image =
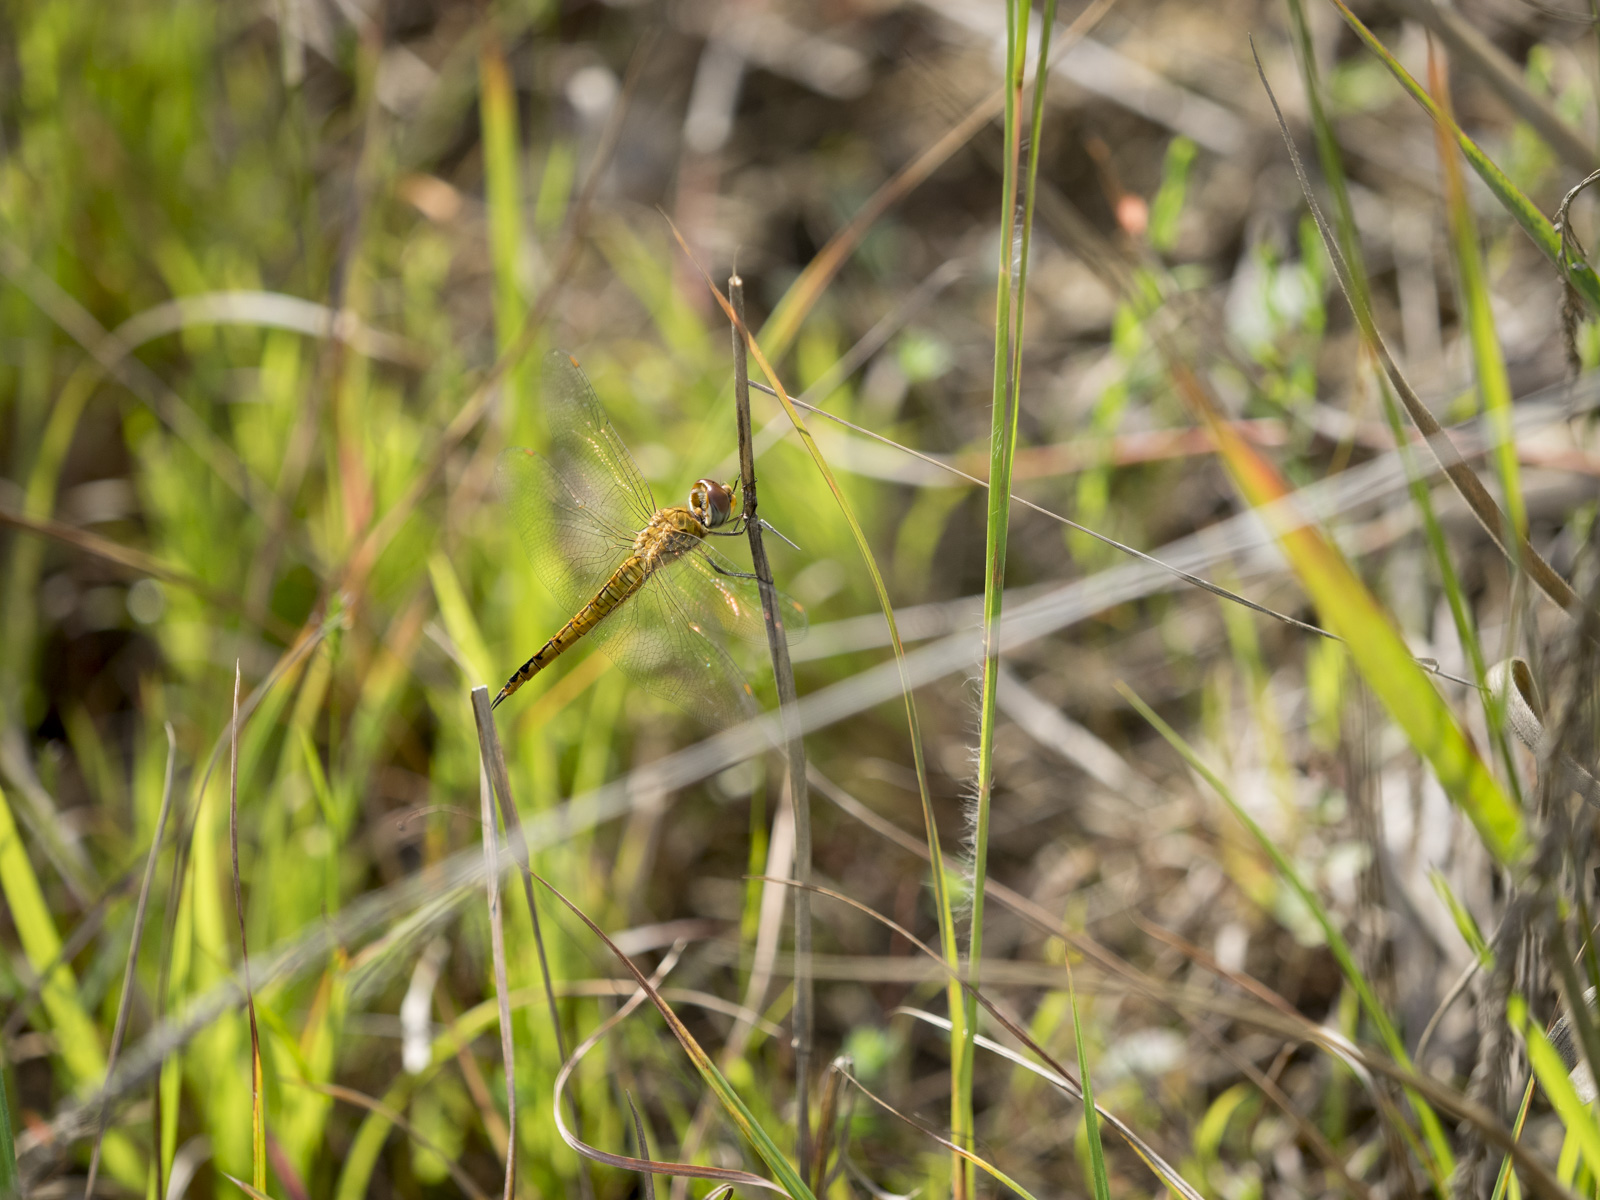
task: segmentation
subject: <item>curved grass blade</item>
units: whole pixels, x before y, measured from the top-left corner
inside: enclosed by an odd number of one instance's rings
[[[728,1188],[736,1184],[770,1190],[781,1190],[773,1182],[753,1173],[737,1169],[713,1167],[684,1162],[664,1162],[648,1158],[645,1137],[634,1108],[640,1157],[608,1152],[588,1144],[567,1128],[561,1116],[561,1103],[567,1082],[588,1052],[634,1012],[646,999],[660,995],[659,986],[678,961],[684,943],[680,942],[658,965],[645,986],[635,987],[624,1003],[601,1023],[564,1061],[554,1083],[555,1103],[553,1107],[558,1134],[567,1145],[583,1157],[618,1169],[639,1173],[650,1181],[655,1175],[723,1181]],[[646,1195],[651,1195],[652,1187],[647,1184]],[[628,1099],[632,1109],[631,1094]]]
[[[1442,111],[1432,98],[1342,0],[1330,0],[1354,32],[1383,63],[1398,82],[1456,141],[1469,163],[1506,210],[1554,265],[1561,269],[1565,261],[1567,278],[1593,311],[1600,312],[1600,278],[1587,264],[1564,259],[1560,236],[1551,222],[1532,202],[1488,157],[1477,144]]]
[[[837,1068],[840,1074],[876,1104],[890,1114],[948,1149],[963,1162],[983,1170],[1001,1184],[1026,1200],[1034,1200],[1032,1193],[989,1162],[898,1110],[869,1089],[848,1070],[841,1066]]]
[[[1307,523],[1286,521],[1277,502],[1288,500],[1292,492],[1275,467],[1223,420],[1214,400],[1185,365],[1173,362],[1171,372],[1180,392],[1211,432],[1237,487],[1252,507],[1268,512],[1279,544],[1327,626],[1344,637],[1361,674],[1414,746],[1431,764],[1442,785],[1477,828],[1488,849],[1504,864],[1516,864],[1528,847],[1521,813],[1511,804],[1448,707],[1418,665],[1384,611],[1339,552]]]
[[[629,972],[663,1018],[703,1079],[713,1090],[732,1122],[751,1143],[772,1172],[781,1188],[794,1200],[816,1200],[791,1163],[773,1141],[704,1049],[643,973],[584,911],[551,883],[535,872],[529,873],[582,922]]]
[[[1255,65],[1272,107],[1303,193],[1367,348],[1373,353],[1433,455],[1490,539],[1510,561],[1514,559],[1557,606],[1572,614],[1580,605],[1575,591],[1521,535],[1507,542],[1508,520],[1472,469],[1465,463],[1455,445],[1401,373],[1376,326],[1361,274],[1350,266],[1340,248],[1340,240],[1331,229],[1314,196],[1308,178],[1258,56]],[[1451,569],[1442,564],[1447,580]],[[1508,545],[1516,547],[1514,556]]]

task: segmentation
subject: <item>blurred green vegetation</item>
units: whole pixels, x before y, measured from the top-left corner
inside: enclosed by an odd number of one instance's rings
[[[818,275],[830,238],[997,83],[977,6],[865,5],[710,16],[660,6],[362,3],[14,0],[0,26],[0,891],[5,894],[0,1195],[17,1151],[28,1188],[74,1190],[88,1164],[130,944],[175,733],[175,784],[129,996],[130,1023],[101,1163],[107,1191],[149,1195],[174,1176],[211,1196],[252,1175],[250,1050],[230,852],[229,720],[236,663],[248,703],[238,751],[239,868],[261,1034],[271,1196],[427,1196],[469,1180],[492,1195],[514,1136],[522,1195],[639,1195],[634,1175],[581,1163],[557,1132],[551,1086],[561,1065],[521,888],[501,881],[519,1118],[509,1132],[487,912],[467,865],[483,838],[471,686],[496,686],[570,616],[539,584],[493,487],[501,450],[547,445],[537,361],[550,348],[575,353],[663,505],[736,468],[729,333],[657,206],[716,278],[739,266],[756,325],[783,313],[782,381],[844,419],[971,469],[989,455],[1003,142],[985,127]],[[1537,764],[1510,740],[1504,699],[1474,695],[1489,659],[1525,654],[1568,711],[1591,711],[1590,653],[1438,480],[1348,501],[1323,532],[1205,561],[1207,578],[1350,637],[1349,649],[1164,578],[1008,647],[996,715],[974,722],[973,651],[944,641],[949,675],[919,690],[929,801],[951,855],[974,820],[986,875],[1018,892],[989,906],[977,979],[1207,1196],[1446,1193],[1450,1159],[1500,1161],[1430,1085],[1513,1117],[1515,1099],[1479,1094],[1486,1028],[1520,1036],[1563,1011],[1552,946],[1587,955],[1589,826],[1538,793]],[[1432,174],[1430,121],[1382,62],[1330,22],[1305,32],[1275,3],[1232,15],[1129,0],[1092,35],[1147,65],[1098,92],[1066,66],[1038,142],[1041,186],[1017,389],[1018,491],[1096,531],[1152,551],[1271,496],[1378,462],[1392,444],[1377,418],[1391,396],[1293,180],[1237,35],[1259,14],[1273,86],[1290,87],[1301,32],[1326,52],[1309,132],[1345,150],[1358,204],[1332,209],[1341,245],[1372,245],[1370,309],[1429,402],[1508,432],[1532,390],[1568,378],[1548,220],[1575,169],[1534,125],[1504,116],[1464,62],[1455,106],[1492,190]],[[760,755],[669,794],[643,770],[705,732],[595,655],[569,654],[500,710],[500,729],[535,868],[643,963],[684,942],[668,995],[777,1146],[793,1142],[792,961],[758,874],[785,870],[782,772]],[[1022,1069],[975,1057],[970,1115],[950,1108],[951,1040],[894,1011],[960,993],[866,917],[818,899],[819,1064],[846,1051],[858,1079],[1043,1194],[1154,1191],[1145,1163]],[[812,422],[913,643],[975,631],[997,521],[976,488],[817,418]],[[768,546],[813,629],[796,667],[802,697],[865,679],[887,660],[876,595],[847,518],[773,400],[755,398],[762,515],[801,547]],[[911,836],[896,843],[818,798],[815,877],[936,942],[938,923],[903,707],[891,697],[809,735],[811,763]],[[639,1156],[630,1102],[643,1112],[648,1155],[758,1169],[648,1004],[607,1035],[570,1083],[587,1143]],[[1480,470],[1535,548],[1582,585],[1595,512],[1590,428],[1521,433]],[[819,1194],[970,1188],[939,1145],[850,1091],[845,1171]],[[1005,607],[1122,576],[1120,551],[1012,506]],[[596,1031],[632,985],[578,922],[540,909],[568,1047]],[[1527,1142],[1574,1191],[1595,1194],[1594,1124],[1543,1039],[1528,1038],[1533,1070],[1552,1095]],[[1572,124],[1595,123],[1589,61],[1528,16],[1525,89]],[[1161,84],[1239,124],[1238,151],[1128,93]],[[1216,463],[1174,367],[1201,375],[1220,427],[1252,430]],[[972,816],[974,728],[992,766],[993,831]],[[1451,1009],[1450,978],[1475,962],[1499,991]],[[776,701],[762,646],[732,647],[765,709]],[[1592,366],[1595,337],[1574,271],[1571,353]],[[970,856],[941,874],[964,922]],[[1582,768],[1594,740],[1571,722],[1561,749]],[[622,779],[606,820],[576,803]],[[1511,979],[1513,913],[1532,930]],[[1329,1030],[1403,1074],[1362,1066]],[[147,1036],[195,1020],[162,1056]],[[863,337],[876,349],[836,376]]]

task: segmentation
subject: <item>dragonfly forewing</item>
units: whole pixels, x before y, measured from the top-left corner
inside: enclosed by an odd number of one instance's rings
[[[497,475],[501,493],[539,577],[573,619],[506,686],[512,690],[579,641],[602,650],[638,684],[715,728],[735,723],[757,711],[751,689],[723,645],[728,637],[764,643],[765,631],[758,586],[696,534],[703,527],[684,509],[666,510],[659,522],[654,496],[574,360],[553,351],[544,363],[545,416],[550,432],[548,457],[520,448],[503,453]],[[792,600],[779,596],[787,634],[792,640],[805,629],[804,613]]]
[[[573,492],[566,477],[558,472],[552,463],[531,450],[512,448],[501,455],[496,478],[504,502],[538,576],[562,606],[574,611],[589,601],[631,551],[633,531]]]
[[[544,359],[543,374],[545,414],[551,438],[549,458],[563,480],[571,500],[611,521],[620,522],[636,531],[645,527],[657,507],[654,496],[633,458],[606,415],[585,375],[571,356],[552,350]]]

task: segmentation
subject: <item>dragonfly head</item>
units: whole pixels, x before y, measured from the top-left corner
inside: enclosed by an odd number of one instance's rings
[[[733,502],[732,488],[715,480],[702,478],[695,483],[689,493],[689,508],[696,518],[708,528],[715,528],[727,523],[732,514]]]

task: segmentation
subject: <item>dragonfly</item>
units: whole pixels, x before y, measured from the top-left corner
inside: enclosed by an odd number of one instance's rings
[[[505,450],[498,463],[497,484],[539,578],[572,617],[511,676],[492,703],[495,708],[580,641],[596,645],[636,683],[714,728],[724,728],[756,713],[754,693],[724,646],[729,638],[765,643],[765,622],[757,580],[709,545],[709,538],[742,534],[745,517],[733,513],[736,485],[702,477],[691,487],[686,505],[662,509],[575,359],[553,350],[543,362],[542,393],[550,435],[549,456],[522,447]],[[780,593],[776,613],[790,641],[804,633],[804,609]]]

